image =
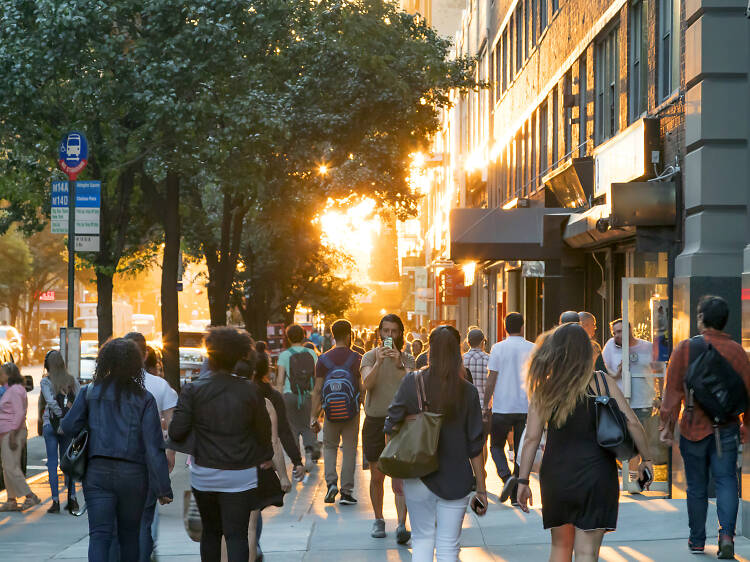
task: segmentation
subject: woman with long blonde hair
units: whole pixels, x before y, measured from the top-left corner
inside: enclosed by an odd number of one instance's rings
[[[547,425],[547,440],[539,475],[544,529],[551,529],[550,562],[570,562],[575,551],[575,562],[597,561],[604,532],[615,530],[618,516],[619,483],[615,456],[597,443],[594,400],[597,395],[597,377],[600,387],[606,379],[610,394],[627,418],[627,424],[641,457],[638,472],[642,478],[647,467],[653,475],[653,467],[645,433],[640,423],[613,379],[602,373],[593,373],[594,359],[589,337],[581,325],[569,323],[562,325],[540,337],[530,359],[527,378],[530,404],[519,474],[518,499],[522,509],[527,513],[532,500],[528,477],[543,431]]]

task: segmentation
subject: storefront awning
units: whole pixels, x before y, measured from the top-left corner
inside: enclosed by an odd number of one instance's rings
[[[543,178],[543,182],[547,188],[545,192],[547,199],[547,206],[558,206],[573,209],[579,209],[586,206],[593,194],[594,176],[594,160],[590,157],[574,158],[556,169]]]
[[[531,208],[501,209],[497,208],[489,209],[461,208],[452,210],[450,216],[450,234],[451,240],[450,257],[452,261],[472,260],[476,261],[493,260],[533,260],[560,259],[566,250],[562,240],[562,230],[564,222],[569,215],[569,211],[535,207]]]

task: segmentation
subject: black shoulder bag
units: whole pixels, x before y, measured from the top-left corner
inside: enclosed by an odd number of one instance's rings
[[[595,412],[597,441],[600,446],[614,454],[617,459],[624,460],[629,460],[637,455],[637,450],[627,425],[627,418],[620,409],[615,399],[611,398],[606,378],[603,373],[595,372],[594,377],[597,393],[595,400]],[[602,395],[597,375],[601,375],[605,393]]]
[[[88,428],[84,428],[74,437],[60,460],[60,464],[61,470],[71,478],[81,482],[86,472],[88,457],[88,445],[89,435]],[[87,388],[84,392],[84,399],[87,400]]]

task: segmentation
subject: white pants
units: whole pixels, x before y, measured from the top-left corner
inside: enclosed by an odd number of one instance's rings
[[[446,500],[439,497],[429,490],[420,479],[404,479],[404,493],[411,523],[412,537],[412,562],[431,562],[436,549],[437,562],[457,562],[460,548],[459,543],[464,517],[469,500],[469,496],[456,500]]]

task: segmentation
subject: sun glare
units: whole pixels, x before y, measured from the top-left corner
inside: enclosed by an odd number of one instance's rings
[[[381,222],[376,210],[376,204],[374,200],[366,198],[348,207],[343,207],[337,202],[329,200],[326,210],[316,220],[321,224],[323,244],[342,251],[351,256],[356,263],[361,276],[366,277],[376,237],[380,230]]]

